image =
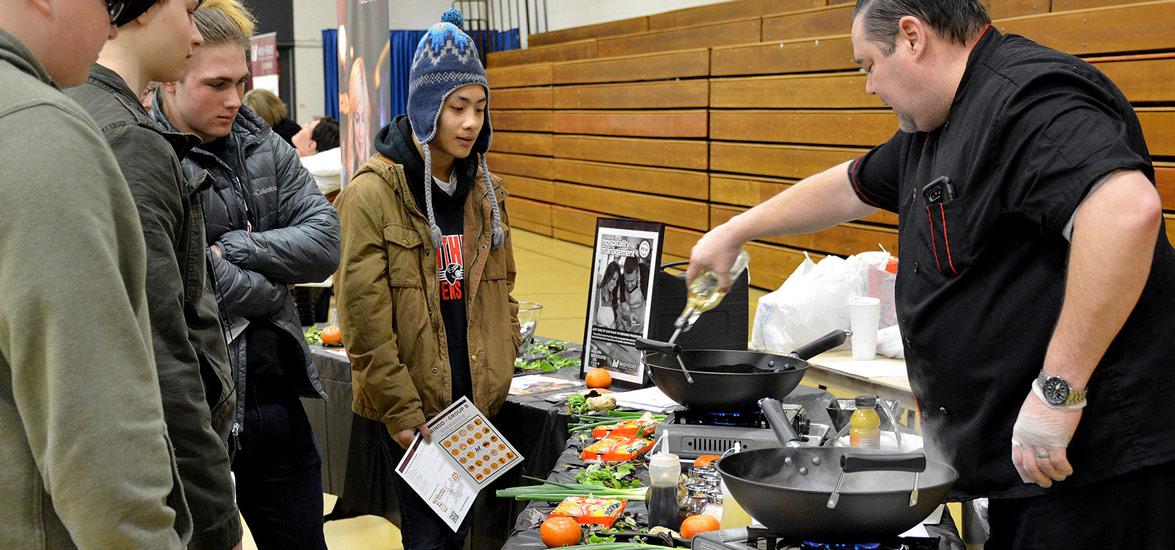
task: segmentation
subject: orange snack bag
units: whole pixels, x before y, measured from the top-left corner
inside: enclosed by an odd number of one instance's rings
[[[587,446],[581,453],[581,458],[586,461],[622,462],[634,459],[642,455],[650,449],[654,442],[650,440],[631,436],[609,435]]]
[[[581,524],[597,524],[609,529],[625,510],[625,502],[621,500],[602,498],[571,496],[566,498],[551,512],[550,516],[564,516],[569,517]]]

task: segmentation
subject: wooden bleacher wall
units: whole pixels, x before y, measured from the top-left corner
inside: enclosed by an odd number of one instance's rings
[[[518,228],[591,246],[597,216],[619,216],[653,220],[666,223],[665,261],[684,259],[701,233],[773,195],[807,175],[852,158],[889,138],[897,128],[895,117],[878,99],[864,93],[864,77],[853,63],[848,33],[853,2],[846,0],[740,0],[534,35],[528,49],[490,54],[488,66],[495,137],[489,161],[492,170],[505,178],[512,221]],[[1144,2],[1116,0],[986,0],[996,27],[1087,59],[1112,78],[1136,107],[1153,156],[1170,238],[1175,242],[1175,0]],[[846,255],[878,248],[897,249],[896,215],[884,212],[817,233],[748,243],[754,264],[752,285],[774,290],[808,253],[816,260],[826,254]]]

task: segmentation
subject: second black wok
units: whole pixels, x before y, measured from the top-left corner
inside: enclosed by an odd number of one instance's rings
[[[836,330],[786,355],[763,352],[728,350],[683,350],[671,344],[644,339],[637,339],[636,347],[644,352],[644,359],[653,382],[668,397],[692,410],[721,411],[757,410],[759,398],[767,397],[782,399],[791,393],[804,377],[808,364],[807,359],[842,344],[848,335],[846,331]],[[688,371],[692,384],[683,367]]]

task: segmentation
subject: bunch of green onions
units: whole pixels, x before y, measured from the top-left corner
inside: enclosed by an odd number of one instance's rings
[[[576,483],[566,484],[554,482],[529,476],[521,477],[540,482],[540,485],[520,486],[499,490],[495,493],[497,497],[512,498],[516,500],[558,502],[567,497],[574,496],[617,499],[618,500],[644,500],[646,495],[647,487],[616,489],[594,484],[582,484]]]
[[[606,416],[577,414],[573,416],[575,421],[569,424],[569,433],[576,433],[584,431],[589,431],[599,426],[618,423],[627,420],[638,420],[643,417],[646,413],[641,411],[627,411],[614,410],[606,412]],[[667,415],[653,413],[649,413],[653,418],[658,423],[664,420]]]

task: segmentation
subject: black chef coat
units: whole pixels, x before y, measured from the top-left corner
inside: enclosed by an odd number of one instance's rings
[[[899,214],[900,269],[897,276],[896,300],[912,390],[919,403],[932,455],[950,461],[960,472],[953,498],[1033,496],[1049,491],[1021,481],[1012,464],[1010,440],[1013,424],[1041,365],[1062,304],[1069,245],[1062,231],[1092,187],[1116,169],[1137,169],[1154,181],[1154,172],[1137,118],[1122,93],[1095,68],[1076,58],[989,27],[972,50],[946,124],[932,132],[900,133],[849,165],[850,180],[861,201]],[[1175,254],[1160,228],[1151,275],[1138,304],[1091,378],[1087,408],[1068,451],[1076,473],[1052,490],[1059,490],[1175,459],[1175,435],[1169,423],[1175,416]],[[937,195],[925,187],[945,175],[952,189],[940,183]]]

